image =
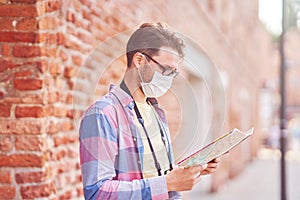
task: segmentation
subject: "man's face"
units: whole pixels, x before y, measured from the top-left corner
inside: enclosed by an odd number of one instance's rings
[[[182,61],[182,60],[178,55],[176,51],[175,52],[172,48],[166,47],[164,47],[159,50],[158,55],[152,56],[152,57],[145,55],[144,54],[145,64],[140,69],[142,77],[144,82],[148,82],[147,83],[151,81],[155,71],[166,76],[171,76],[172,78],[176,74],[178,73],[178,66]]]

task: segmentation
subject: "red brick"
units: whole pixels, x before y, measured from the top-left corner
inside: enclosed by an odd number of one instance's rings
[[[4,92],[6,91],[0,91],[0,99],[4,98],[6,93]]]
[[[83,18],[89,21],[92,21],[92,16],[93,16],[90,11],[86,10],[83,10],[82,13]]]
[[[75,20],[74,25],[77,27],[79,27],[85,30],[90,31],[90,24],[88,23],[86,23],[82,20]],[[76,33],[77,37],[79,38],[80,37],[78,33]]]
[[[57,125],[59,124],[52,121],[51,120],[47,126],[46,131],[48,134],[54,134],[59,132],[60,130],[59,126]]]
[[[48,103],[50,103],[50,104],[58,101],[59,97],[58,99],[58,92],[49,92],[48,95]]]
[[[17,67],[18,65],[9,60],[5,60],[3,59],[1,60],[0,61],[0,72],[3,72],[9,69]]]
[[[2,55],[5,56],[10,56],[11,54],[11,48],[9,44],[4,44],[6,43],[2,44]]]
[[[11,175],[9,171],[0,171],[0,183],[5,183],[10,184],[11,182]]]
[[[44,60],[40,61],[38,61],[37,64],[37,69],[42,73],[46,72],[48,69],[48,62]]]
[[[13,50],[12,54],[16,57],[28,58],[33,57],[37,57],[41,55],[41,47],[37,46],[22,46],[16,45],[13,48]]]
[[[37,90],[42,88],[43,86],[43,80],[37,79],[14,79],[14,88],[18,90]]]
[[[63,62],[67,61],[68,59],[68,55],[65,51],[61,50],[60,49],[59,55]]]
[[[76,12],[81,12],[81,3],[78,1],[73,1],[73,5]]]
[[[15,142],[15,146],[16,150],[20,150],[35,151],[41,151],[45,149],[45,144],[44,140],[46,139],[39,137],[41,136],[18,136],[20,137],[16,137]]]
[[[66,101],[67,101],[67,93],[66,93],[62,91],[60,92],[58,92],[58,101],[61,102],[68,104]]]
[[[56,117],[66,117],[67,113],[67,108],[63,107],[52,107],[52,115]]]
[[[39,22],[39,28],[40,30],[44,30],[53,29],[57,27],[57,19],[54,17],[42,17]]]
[[[63,149],[57,150],[59,149],[56,150],[51,152],[51,160],[55,160],[58,161],[64,158],[66,158],[67,153],[65,149]],[[65,172],[63,171],[65,170],[61,169],[59,170],[58,168],[59,173]]]
[[[0,117],[9,117],[10,116],[11,106],[12,105],[0,103]]]
[[[3,152],[10,152],[12,150],[13,146],[13,141],[12,137],[8,136],[0,135],[0,151]]]
[[[75,80],[68,80],[68,82],[67,82],[70,90],[73,90],[75,85]]]
[[[34,43],[38,42],[38,35],[37,33],[29,32],[0,32],[0,42],[15,42],[13,43],[21,42]],[[27,51],[27,50],[28,49],[24,50]],[[21,51],[23,50],[22,48]]]
[[[39,106],[17,106],[15,110],[15,114],[16,118],[29,117],[33,117],[37,118],[44,117],[47,115],[46,111],[43,107]]]
[[[79,38],[85,43],[89,44],[93,44],[94,40],[93,36],[90,34],[79,33]]]
[[[81,49],[83,52],[82,46],[76,42],[71,40],[69,37],[64,37],[63,42],[64,46],[67,48],[80,51]]]
[[[42,133],[44,129],[42,128],[45,126],[45,122],[44,120],[28,119],[21,120],[5,119],[0,119],[0,134],[20,134],[25,135],[23,134],[32,135],[40,134]]]
[[[81,56],[79,56],[73,55],[72,58],[73,64],[78,65],[76,66],[81,66],[82,65],[82,61]]]
[[[54,138],[54,145],[57,146],[63,145],[76,142],[78,138],[78,136],[74,134],[72,135],[67,135],[61,136],[61,135]]]
[[[72,121],[59,122],[55,122],[51,121],[48,125],[46,131],[50,134],[54,134],[59,132],[63,132],[70,131],[74,129],[74,126]]]
[[[0,16],[2,16],[9,17],[7,16],[14,17],[37,17],[37,12],[35,6],[36,5],[0,5]]]
[[[57,34],[44,33],[40,33],[39,37],[39,41],[40,43],[51,44],[56,44],[57,42]]]
[[[5,71],[9,69],[19,67],[23,69],[24,68],[36,68],[40,70],[42,72],[41,70],[45,68],[43,65],[48,62],[46,62],[42,61],[42,60],[26,62],[18,63],[11,62],[12,59],[11,58],[7,58],[1,61],[0,59],[0,73],[2,69],[3,70]]]
[[[91,1],[89,0],[80,0],[80,2],[84,5],[88,7],[89,7],[93,6],[91,5]]]
[[[102,12],[99,12],[99,10],[97,8],[93,7],[91,7],[91,13],[96,16],[99,17],[101,17],[105,19],[103,15],[102,17],[102,14],[99,14]]]
[[[24,71],[15,72],[14,75],[14,77],[28,77],[32,75],[32,71],[28,70],[24,70]]]
[[[67,11],[66,16],[66,20],[70,22],[73,22],[74,24],[75,20],[75,14],[73,12],[69,11]]]
[[[69,94],[71,93],[67,94],[66,101],[67,104],[72,104],[73,102],[73,94]],[[72,109],[72,113],[73,115],[73,111]]]
[[[44,166],[45,161],[45,157],[32,154],[15,154],[11,155],[0,155],[0,167],[40,167]]]
[[[63,192],[65,193],[59,196],[59,200],[72,199],[73,194],[72,196],[73,191],[65,191],[67,192]]]
[[[2,100],[3,103],[12,104],[45,104],[46,102],[45,96],[46,94],[44,92],[39,94],[35,94],[25,93],[24,95],[16,97],[9,97],[9,96]]]
[[[39,183],[47,180],[50,176],[49,170],[47,171],[29,172],[23,172],[17,173],[15,177],[18,184],[27,183]]]
[[[46,4],[45,7],[46,8],[45,11],[47,12],[51,12],[59,10],[61,6],[60,3],[60,1],[49,1],[44,3]]]
[[[64,132],[69,131],[74,129],[74,126],[73,121],[66,121],[62,123],[60,129],[63,133]]]
[[[8,31],[7,30],[9,31],[14,29],[13,24],[12,26],[13,20],[13,18],[1,17],[0,20],[0,30],[4,30]]]
[[[16,29],[22,31],[34,31],[38,30],[38,21],[34,18],[24,18],[19,21],[18,22],[16,26]]]
[[[57,48],[42,47],[41,48],[41,56],[43,56],[55,58],[57,57]]]
[[[76,189],[77,193],[77,196],[80,197],[84,195],[83,190],[81,187]],[[80,181],[81,183],[81,180]]]
[[[26,4],[24,3],[28,4],[32,4],[36,3],[36,0],[10,0],[11,3],[23,3]]]
[[[39,15],[43,15],[43,14],[51,12],[60,10],[61,6],[59,1],[45,1],[41,2],[38,6],[37,4],[37,8]]]
[[[60,174],[65,173],[63,172],[68,172],[74,169],[76,169],[75,167],[76,163],[69,161],[65,161],[65,163],[59,163],[59,165],[57,167],[57,173]]]
[[[67,115],[68,118],[73,119],[74,119],[74,110],[72,109],[73,110],[68,110]]]
[[[79,155],[77,150],[74,148],[69,148],[67,152],[67,156],[70,158],[78,158]]]
[[[64,79],[60,78],[58,78],[54,79],[55,80],[49,82],[47,86],[52,87],[54,87],[58,90],[65,90],[67,87],[66,81]]]
[[[30,199],[42,197],[49,197],[50,195],[55,193],[56,191],[55,185],[53,183],[50,183],[46,184],[37,185],[25,186],[21,186],[20,192],[23,199]]]
[[[0,187],[0,195],[1,199],[14,199],[16,195],[16,188],[12,186],[8,186],[2,185]]]
[[[62,66],[56,63],[49,63],[49,67],[50,73],[52,76],[56,76],[62,73]]]
[[[63,33],[59,32],[58,34],[57,32],[57,38],[56,36],[57,40],[57,44],[59,45],[63,45],[64,43],[65,37]]]
[[[4,119],[0,119],[0,134],[21,134],[34,135],[41,134],[44,129],[43,127],[45,126],[45,122],[41,120],[32,119],[28,120],[22,120]]]

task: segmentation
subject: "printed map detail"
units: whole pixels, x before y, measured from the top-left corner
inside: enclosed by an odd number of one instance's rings
[[[202,165],[207,163],[217,157],[218,157],[227,152],[247,138],[253,134],[254,127],[250,129],[250,130],[245,133],[237,129],[235,129],[224,135],[223,135],[211,143],[189,156],[182,160],[177,164],[180,166],[187,167],[197,165]]]

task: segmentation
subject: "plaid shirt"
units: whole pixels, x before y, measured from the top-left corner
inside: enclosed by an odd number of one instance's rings
[[[80,157],[85,199],[124,199],[128,200],[151,199],[181,199],[180,193],[176,192],[168,192],[165,176],[161,176],[143,179],[142,169],[144,146],[137,127],[134,121],[134,103],[132,98],[125,92],[120,87],[112,85],[109,93],[94,103],[85,113],[81,122],[80,129]],[[157,101],[153,105],[161,120],[169,138],[169,133],[165,116],[163,111],[158,106]],[[171,144],[168,144],[169,149],[171,153]]]

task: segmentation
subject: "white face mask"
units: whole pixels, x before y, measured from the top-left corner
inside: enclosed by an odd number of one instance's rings
[[[152,79],[149,83],[145,83],[143,80],[139,70],[138,68],[138,72],[141,80],[141,86],[144,93],[147,97],[159,97],[166,93],[169,88],[170,90],[170,88],[172,84],[173,78],[169,76],[165,76],[155,71]]]

